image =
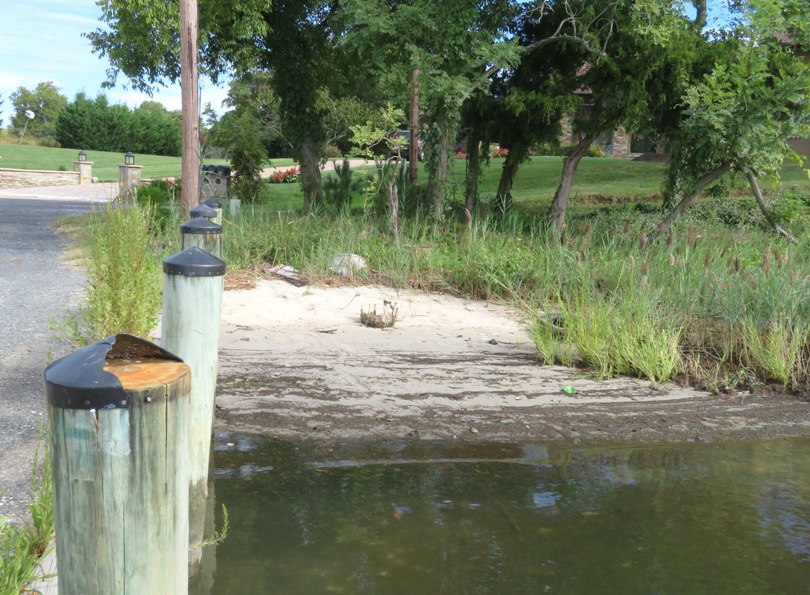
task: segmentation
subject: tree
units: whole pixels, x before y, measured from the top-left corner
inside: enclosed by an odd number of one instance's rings
[[[440,2],[417,0],[402,2],[395,0],[343,0],[348,24],[345,42],[350,45],[358,57],[366,60],[377,78],[379,88],[387,90],[389,99],[399,106],[408,105],[412,70],[419,70],[420,107],[424,110],[427,127],[425,136],[426,162],[430,176],[429,190],[434,206],[434,217],[442,217],[448,191],[450,166],[454,154],[451,149],[458,133],[463,103],[476,91],[488,87],[491,73],[513,64],[517,57],[516,44],[509,37],[509,29],[516,5],[506,0],[451,0]]]
[[[24,87],[18,87],[9,97],[14,110],[11,117],[10,131],[19,137],[25,127],[28,135],[47,141],[55,141],[55,125],[60,111],[67,103],[67,98],[59,93],[59,88],[51,81],[38,83],[35,89],[31,90]],[[29,110],[34,113],[34,118],[29,121],[25,113]]]
[[[582,106],[572,125],[580,140],[564,160],[560,183],[555,193],[548,215],[548,222],[556,237],[561,237],[565,224],[564,218],[577,167],[589,148],[600,135],[621,126],[635,130],[649,127],[653,121],[660,121],[679,100],[685,84],[684,77],[690,70],[696,54],[690,49],[701,44],[699,34],[679,9],[664,2],[653,2],[641,8],[637,2],[623,0],[613,3],[611,12],[591,15],[590,20],[605,37],[592,37],[591,46],[600,48],[597,53],[586,47],[584,52],[573,52],[572,57],[579,55],[580,62],[576,80],[578,89],[584,89],[591,98],[590,104]],[[585,3],[582,9],[584,14],[593,9],[592,3]],[[600,18],[609,21],[610,28],[600,22]]]
[[[257,68],[271,73],[274,93],[279,99],[280,127],[301,164],[305,209],[322,200],[319,159],[326,133],[323,127],[324,111],[317,101],[323,89],[345,88],[348,84],[346,74],[351,70],[341,56],[341,49],[336,42],[340,32],[335,26],[338,9],[337,3],[321,0],[281,0],[271,3],[260,0],[201,0],[199,6],[201,71],[210,75],[214,80],[229,68],[244,73]],[[135,3],[122,0],[102,0],[103,20],[109,27],[88,34],[95,51],[109,57],[113,66],[108,84],[113,84],[118,73],[123,72],[137,88],[148,89],[163,82],[177,80],[179,73],[179,58],[176,45],[178,27],[174,1],[146,0]]]
[[[653,239],[661,235],[688,207],[702,190],[731,172],[741,174],[748,179],[761,210],[771,226],[778,232],[791,239],[790,232],[778,226],[769,212],[759,187],[759,178],[763,175],[777,181],[783,161],[788,158],[801,163],[801,159],[788,145],[789,137],[810,135],[810,104],[807,100],[807,90],[810,86],[810,66],[793,50],[810,48],[810,21],[805,0],[748,0],[739,3],[741,18],[719,38],[710,42],[715,58],[714,66],[703,76],[690,84],[683,98],[684,107],[677,127],[670,133],[670,161],[664,199],[673,209],[650,235]],[[791,44],[784,43],[786,34]]]
[[[148,154],[172,156],[179,156],[182,150],[181,135],[181,119],[177,113],[169,112],[162,103],[152,101],[146,101],[132,111],[130,136],[132,144],[128,150]]]

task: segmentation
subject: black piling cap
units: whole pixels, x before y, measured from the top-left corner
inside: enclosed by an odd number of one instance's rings
[[[222,207],[222,203],[219,199],[213,198],[207,200],[202,203],[214,209],[221,209]]]
[[[170,275],[179,275],[193,277],[225,276],[226,264],[223,260],[216,257],[196,246],[192,246],[163,260],[163,272]]]
[[[181,234],[222,234],[222,226],[211,221],[203,217],[198,217],[182,224],[180,227]]]
[[[64,357],[50,364],[44,372],[46,396],[48,404],[56,408],[77,410],[127,408],[131,407],[131,400],[129,394],[122,386],[117,376],[103,369],[106,361],[118,359],[162,359],[181,362],[180,358],[150,342],[128,334],[119,334],[101,340]]]
[[[202,217],[206,218],[211,219],[215,218],[217,214],[213,208],[208,205],[203,203],[191,209],[190,214],[192,218]]]

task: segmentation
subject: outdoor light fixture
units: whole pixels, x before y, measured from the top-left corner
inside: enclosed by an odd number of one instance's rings
[[[129,151],[124,155],[125,157],[125,165],[134,165],[134,160],[135,154],[130,151]]]
[[[80,150],[78,154],[78,161],[82,162],[86,161],[87,155],[85,151],[84,150]]]

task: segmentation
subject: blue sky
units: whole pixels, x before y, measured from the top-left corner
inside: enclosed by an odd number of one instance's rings
[[[102,10],[91,0],[3,0],[0,4],[3,24],[0,28],[0,92],[3,102],[1,118],[4,126],[8,125],[11,111],[9,95],[21,86],[33,89],[41,81],[53,81],[70,100],[79,91],[84,91],[94,98],[101,89],[110,63],[91,52],[90,43],[80,35],[98,28],[101,24],[98,20]],[[126,78],[120,76],[116,87],[104,91],[112,102],[121,102],[134,108],[149,97],[145,95],[125,88]],[[202,104],[210,102],[215,109],[221,112],[221,102],[227,91],[204,82],[202,92]],[[180,109],[180,85],[156,92],[154,99],[173,109]]]

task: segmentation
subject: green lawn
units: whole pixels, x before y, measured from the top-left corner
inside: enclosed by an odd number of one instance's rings
[[[575,178],[571,196],[573,201],[591,196],[607,196],[615,198],[640,198],[659,193],[664,179],[666,166],[660,163],[640,162],[627,159],[583,158]],[[512,189],[513,200],[520,203],[534,203],[538,206],[548,205],[560,180],[562,157],[534,157],[521,166]],[[0,144],[0,167],[30,169],[57,170],[61,166],[70,171],[79,151],[73,149],[63,149],[11,144]],[[144,179],[181,176],[181,158],[138,154],[135,158],[135,164],[143,166],[142,175]],[[275,208],[301,207],[302,198],[299,184],[273,184],[264,192],[263,201]],[[93,175],[104,182],[118,180],[118,165],[123,162],[123,154],[89,151],[86,158],[93,163]],[[782,191],[810,193],[810,180],[806,172],[790,161],[784,167],[781,185]],[[480,183],[480,195],[485,199],[495,196],[504,158],[493,158],[485,168]],[[458,158],[454,164],[454,195],[460,199],[464,195],[465,161]],[[286,167],[294,165],[292,158],[274,159],[268,165]],[[427,179],[423,164],[420,164],[420,183],[425,183]],[[208,159],[205,163],[228,164],[226,159]]]
[[[49,170],[57,170],[63,166],[68,172],[73,170],[73,162],[77,159],[78,151],[74,149],[66,149],[10,144],[0,144],[0,167],[9,168]],[[181,157],[172,157],[136,154],[134,164],[143,166],[142,175],[144,179],[181,176]],[[87,160],[93,162],[93,176],[102,181],[118,181],[118,165],[123,163],[124,158],[122,153],[87,151]],[[209,159],[205,163],[218,164],[228,164],[224,159]]]

